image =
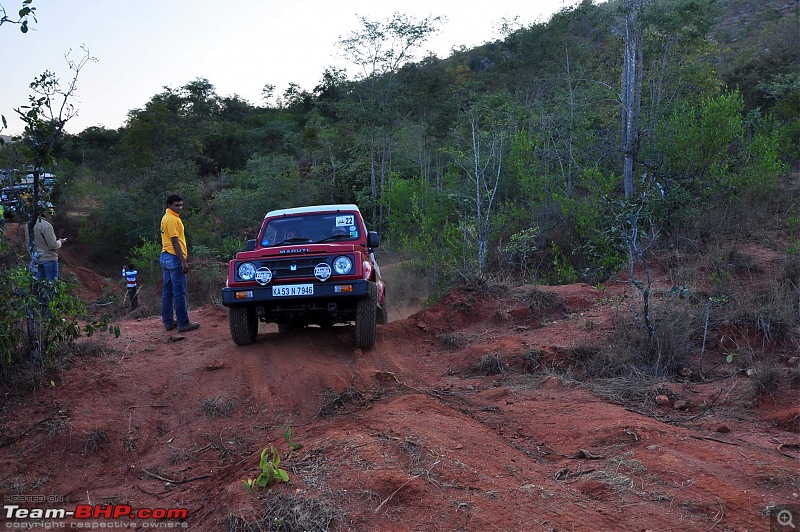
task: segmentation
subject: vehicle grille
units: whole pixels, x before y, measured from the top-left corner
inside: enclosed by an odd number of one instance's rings
[[[258,261],[258,267],[267,267],[272,271],[273,279],[314,277],[315,266],[322,262],[330,264],[330,260],[325,257],[318,257],[314,258],[302,258]]]

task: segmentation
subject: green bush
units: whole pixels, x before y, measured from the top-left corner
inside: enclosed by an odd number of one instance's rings
[[[130,249],[130,259],[138,273],[138,279],[147,279],[155,281],[161,278],[160,256],[162,247],[160,243],[153,240],[149,240],[142,238],[139,245]]]
[[[6,368],[27,363],[32,359],[35,351],[40,350],[39,361],[46,366],[52,364],[60,357],[68,355],[73,349],[75,340],[83,334],[91,337],[97,330],[110,331],[119,336],[119,328],[110,325],[108,319],[91,316],[76,294],[76,287],[60,279],[50,282],[34,280],[26,267],[0,269],[0,328],[5,332],[0,337],[0,365]],[[29,345],[29,332],[36,345]]]
[[[453,214],[456,210],[452,198],[447,195],[432,188],[421,179],[411,180],[396,179],[387,193],[389,208],[389,240],[406,250],[414,259],[415,264],[433,275],[436,280],[462,268],[466,256],[471,256],[466,249],[464,228],[460,227]]]
[[[510,238],[507,245],[503,249],[505,256],[505,262],[510,266],[519,270],[523,276],[527,276],[531,267],[533,266],[532,262],[534,255],[538,249],[536,243],[540,233],[538,227],[530,227],[514,234]]]

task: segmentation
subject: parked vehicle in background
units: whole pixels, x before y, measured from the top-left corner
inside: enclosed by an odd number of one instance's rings
[[[380,242],[378,233],[367,229],[358,207],[352,204],[335,204],[276,210],[266,214],[257,239],[248,241],[245,251],[240,252],[230,261],[226,285],[222,292],[223,305],[228,307],[231,337],[238,346],[255,343],[259,322],[277,323],[280,332],[315,324],[325,328],[340,323],[355,322],[355,339],[357,347],[370,348],[375,344],[377,333],[376,325],[388,323],[385,288],[374,253]]]
[[[55,185],[56,181],[56,176],[50,173],[42,173],[39,177],[41,185],[47,188],[51,188]],[[34,174],[30,173],[26,175],[23,183],[32,187],[34,180]]]

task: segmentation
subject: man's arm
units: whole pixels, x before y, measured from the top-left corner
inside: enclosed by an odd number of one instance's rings
[[[176,255],[179,259],[181,263],[183,272],[186,273],[188,272],[188,264],[186,260],[186,256],[181,246],[180,241],[176,235],[171,238],[172,245],[176,253]]]
[[[55,250],[59,249],[62,245],[62,239],[57,239],[52,224],[46,223],[44,228],[41,233],[46,246],[50,250]]]

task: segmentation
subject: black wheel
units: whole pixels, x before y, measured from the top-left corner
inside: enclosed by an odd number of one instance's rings
[[[376,321],[378,325],[384,325],[389,323],[388,313],[386,299],[386,295],[384,295],[384,302],[382,306],[377,309]]]
[[[241,306],[243,307],[233,307],[229,308],[229,323],[231,335],[234,342],[240,346],[252,344],[256,340],[258,328],[258,320],[254,308]]]
[[[376,320],[378,311],[377,306],[377,287],[375,283],[371,281],[368,284],[368,296],[362,299],[358,302],[356,316],[356,345],[360,348],[370,348],[374,346],[377,336]]]

